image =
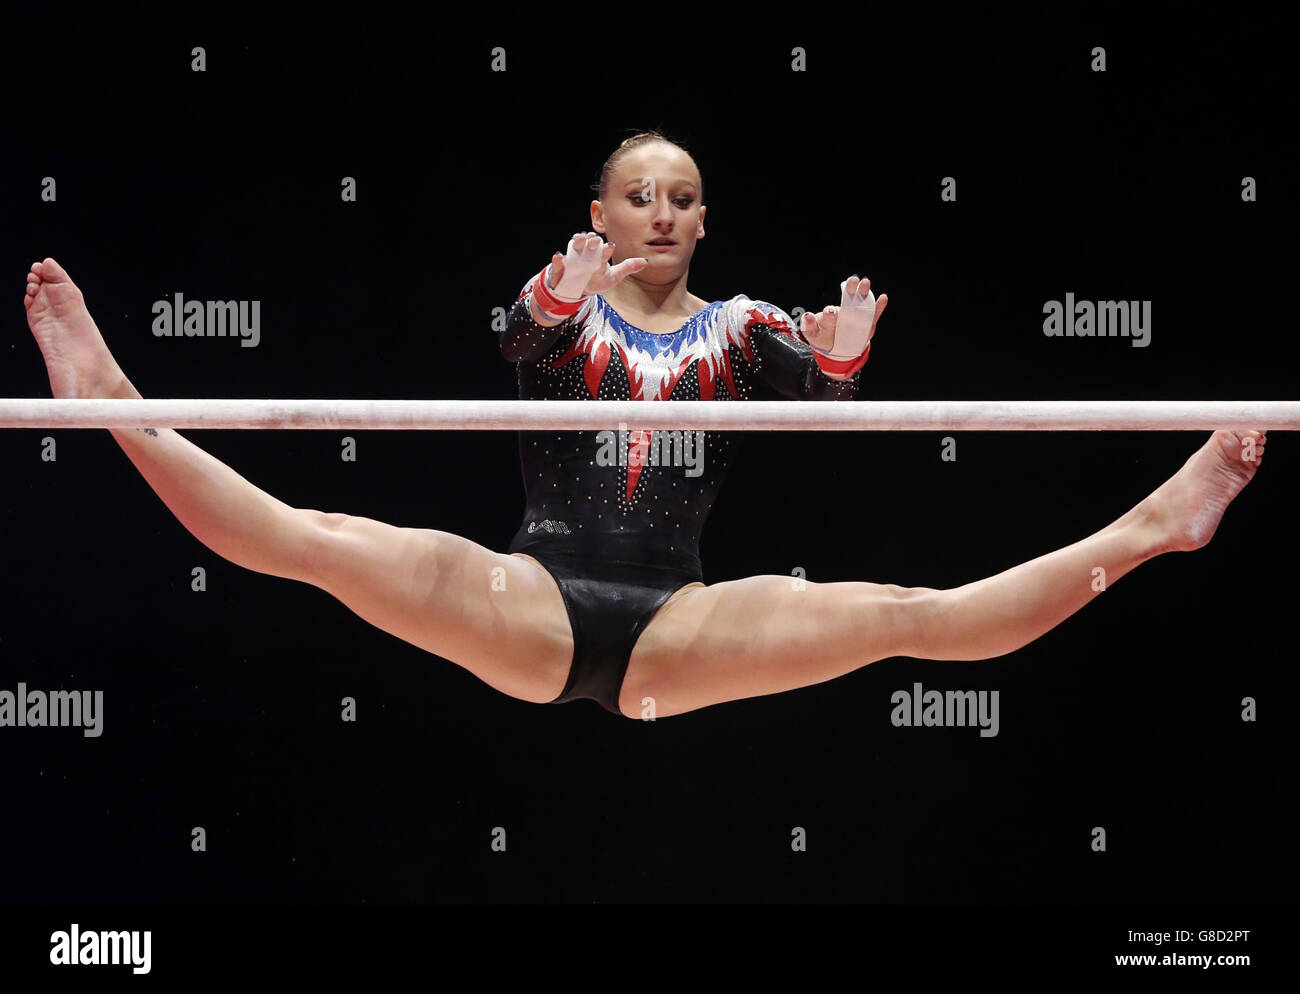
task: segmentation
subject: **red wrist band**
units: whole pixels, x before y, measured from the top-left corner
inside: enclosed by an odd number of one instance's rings
[[[549,264],[540,273],[533,287],[533,292],[540,310],[557,317],[563,317],[571,315],[577,312],[586,299],[573,302],[565,302],[555,297],[546,285],[546,275],[549,268]]]
[[[823,372],[850,376],[860,370],[866,363],[870,350],[871,344],[869,340],[865,350],[857,358],[849,360],[837,360],[814,350],[815,359]]]

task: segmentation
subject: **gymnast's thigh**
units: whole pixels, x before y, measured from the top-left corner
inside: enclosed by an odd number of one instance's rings
[[[493,551],[461,536],[432,529],[399,527],[354,515],[321,515],[307,570],[311,582],[337,598],[362,618],[394,636],[458,664],[499,691],[520,699],[542,703],[553,699],[563,687],[572,657],[573,643],[565,605],[553,579],[533,560]]]
[[[688,590],[664,605],[644,630],[632,654],[619,705],[626,712],[645,698],[654,698],[656,715],[665,717],[732,700],[786,691],[822,682],[888,656],[908,654],[920,627],[936,620],[935,590],[865,582],[816,583],[789,576],[753,576]]]

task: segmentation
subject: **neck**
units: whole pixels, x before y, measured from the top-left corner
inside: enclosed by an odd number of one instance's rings
[[[643,314],[653,314],[660,313],[670,315],[687,314],[693,312],[692,299],[686,288],[687,273],[683,272],[681,276],[669,283],[648,283],[634,275],[627,277],[605,294],[605,299],[618,310],[627,310]]]

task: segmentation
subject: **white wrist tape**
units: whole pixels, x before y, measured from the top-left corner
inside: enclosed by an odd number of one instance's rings
[[[566,302],[575,302],[581,300],[586,296],[585,290],[592,277],[603,266],[602,255],[605,244],[600,238],[589,240],[586,249],[580,252],[574,248],[574,239],[570,238],[564,259],[564,274],[551,292],[559,299]],[[548,280],[551,274],[548,266]]]
[[[859,292],[851,294],[847,291],[847,280],[841,283],[842,300],[837,313],[834,343],[830,351],[813,348],[819,353],[839,362],[857,359],[867,348],[875,322],[876,298],[870,289],[866,289],[865,295],[861,292],[865,284],[859,282]]]

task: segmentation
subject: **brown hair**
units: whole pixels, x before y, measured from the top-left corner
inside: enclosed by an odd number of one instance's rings
[[[681,144],[657,130],[639,132],[624,140],[620,144],[605,162],[601,169],[598,182],[592,184],[590,188],[598,194],[599,199],[604,199],[618,162],[630,151],[642,145],[653,142],[665,143],[677,148],[689,156],[689,151]],[[702,176],[701,178],[700,196],[703,200]]]

